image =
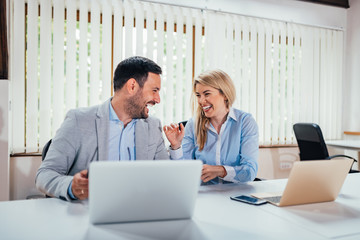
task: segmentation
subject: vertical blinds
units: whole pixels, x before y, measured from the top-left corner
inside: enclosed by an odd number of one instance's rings
[[[161,96],[161,103],[150,110],[164,124],[190,119],[191,115],[190,101],[193,75],[197,75],[207,69],[220,68],[229,74],[235,83],[237,98],[234,107],[252,113],[259,126],[259,144],[264,145],[283,145],[296,143],[291,126],[297,122],[313,122],[321,125],[325,139],[335,139],[341,137],[341,107],[343,32],[339,31],[210,11],[130,0],[78,0],[74,1],[54,0],[12,0],[11,4],[12,32],[12,48],[11,149],[11,153],[38,152],[47,141],[54,136],[69,109],[99,104],[112,95],[112,73],[122,59],[135,55],[145,56],[157,62],[163,69]]]

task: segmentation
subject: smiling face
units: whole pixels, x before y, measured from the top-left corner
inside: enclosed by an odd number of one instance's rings
[[[126,105],[127,107],[126,111],[131,118],[142,118],[144,119],[149,117],[149,111],[148,106],[152,106],[156,104],[160,103],[160,97],[159,93],[161,86],[161,80],[160,75],[149,72],[147,79],[143,87],[138,90],[135,95],[129,98]]]
[[[219,90],[209,86],[198,83],[197,82],[195,89],[195,94],[199,105],[207,118],[212,119],[221,119],[227,114],[228,110],[226,104],[226,97],[222,94],[221,94]]]

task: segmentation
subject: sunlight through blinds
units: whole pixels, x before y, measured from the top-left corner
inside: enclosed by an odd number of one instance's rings
[[[159,64],[163,68],[160,104],[150,109],[150,114],[158,118],[165,124],[187,120],[191,117],[190,102],[193,78],[205,70],[219,68],[227,72],[234,81],[237,97],[234,107],[251,113],[258,123],[260,145],[281,145],[296,144],[292,128],[293,124],[299,122],[314,122],[322,127],[325,139],[335,139],[341,136],[341,117],[343,44],[344,32],[340,31],[232,14],[132,0],[77,0],[73,1],[55,0],[11,0],[13,35],[12,41],[11,124],[11,153],[38,152],[47,141],[54,136],[69,109],[100,104],[113,94],[111,77],[118,63],[125,58],[136,55],[146,56]]]

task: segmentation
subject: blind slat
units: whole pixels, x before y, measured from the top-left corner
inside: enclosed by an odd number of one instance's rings
[[[201,58],[203,54],[202,51],[202,15],[200,11],[194,11],[196,12],[192,14],[195,15],[195,46],[194,52],[195,52],[194,75],[195,77],[199,75],[202,71],[203,70],[203,66]],[[205,36],[207,35],[207,31],[205,29]],[[206,52],[205,55],[205,59],[207,59],[206,56]]]
[[[103,28],[102,35],[102,60],[101,64],[102,76],[101,99],[102,102],[110,98],[111,94],[111,48],[112,42],[111,35],[112,13],[111,9],[107,1],[103,1],[102,4],[102,10],[103,8],[102,17],[102,30]]]
[[[241,66],[242,70],[242,79],[241,94],[240,96],[242,97],[241,104],[240,108],[247,112],[249,112],[249,105],[250,100],[249,96],[250,92],[249,85],[250,77],[249,50],[249,25],[247,19],[246,19],[242,17],[241,19],[242,23],[242,45],[243,43],[242,50],[243,51],[242,58]]]
[[[280,62],[279,55],[279,28],[278,23],[274,23],[273,26],[273,47],[274,45],[273,52],[273,68],[272,89],[272,121],[273,119],[272,126],[272,144],[278,144],[279,142],[279,123],[280,119],[279,112],[279,97],[278,99],[279,91],[279,60]]]
[[[241,24],[240,20],[237,16],[234,21],[235,21],[235,36],[234,59],[235,75],[234,79],[234,83],[236,90],[236,98],[234,106],[236,108],[240,108],[241,104],[241,78],[242,80],[241,73],[241,61],[242,57],[241,44],[242,41],[241,36]]]
[[[76,33],[76,1],[67,1],[67,9],[66,16],[67,14],[66,35],[66,90],[65,88],[66,94],[66,111],[67,111],[76,107],[76,92],[77,88],[76,86],[77,82],[76,69],[76,37],[75,39]]]
[[[249,79],[250,83],[249,89],[250,87],[249,96],[249,111],[253,116],[256,121],[258,119],[256,114],[257,98],[257,76],[256,72],[257,64],[256,58],[257,60],[257,49],[258,45],[257,38],[257,31],[256,24],[253,19],[250,19],[250,38],[251,36],[250,43],[250,69],[249,75],[250,75]]]
[[[167,14],[166,17],[167,28],[166,31],[166,74],[165,78],[166,87],[165,92],[166,90],[166,100],[165,123],[168,123],[166,124],[173,122],[174,102],[174,97],[173,99],[174,94],[173,71],[173,45],[174,41],[173,40],[174,24],[172,7],[168,6],[165,9]]]
[[[89,93],[88,78],[88,36],[87,38],[88,32],[88,0],[80,0],[80,19],[79,25],[80,29],[79,50],[79,80],[78,103],[78,107],[84,107],[88,106],[88,97]]]
[[[226,33],[225,40],[226,44],[224,46],[224,53],[221,55],[224,55],[226,57],[224,63],[226,64],[225,65],[223,69],[233,80],[234,75],[233,72],[233,41],[234,43],[233,34],[233,21],[230,15],[228,13],[225,18],[226,28]]]
[[[257,82],[258,82],[257,95],[257,100],[258,104],[257,111],[257,122],[259,130],[259,144],[263,144],[264,142],[264,111],[265,111],[264,107],[265,101],[264,103],[265,90],[264,92],[265,86],[265,34],[265,30],[263,26],[263,24],[258,23],[258,47],[257,60],[258,68],[257,73],[258,77]],[[257,20],[260,21],[262,20]]]
[[[294,54],[293,33],[293,28],[292,26],[288,24],[287,27],[288,44],[287,63],[286,61],[287,69],[287,73],[286,80],[287,78],[286,93],[286,115],[287,119],[286,124],[286,144],[292,144],[296,143],[296,141],[293,137],[293,126],[292,128],[293,122],[293,106],[292,102],[293,96],[293,85],[294,79],[293,75],[294,59]]]
[[[133,55],[133,25],[134,15],[132,6],[129,0],[124,0],[124,6],[125,12],[124,10],[125,22],[125,58],[127,58]]]
[[[336,34],[337,39],[336,44],[335,50],[337,53],[335,57],[337,69],[338,70],[334,75],[337,79],[335,88],[336,96],[337,97],[333,98],[338,100],[335,105],[336,111],[334,114],[336,120],[334,126],[335,126],[337,130],[335,136],[334,134],[334,139],[339,139],[342,137],[343,133],[342,128],[342,124],[341,122],[343,114],[342,113],[342,101],[339,101],[339,99],[343,99],[343,94],[342,96],[343,89],[342,85],[343,73],[343,41],[344,37],[343,36],[343,32],[338,31]]]
[[[183,21],[183,17],[182,13],[180,9],[177,9],[176,14],[176,23],[177,27],[176,38],[176,88],[176,100],[175,98],[176,104],[176,112],[175,110],[176,117],[174,121],[179,122],[183,120],[183,110],[184,102],[183,95],[184,97],[183,84],[184,81],[183,76],[183,59],[183,28],[184,26]]]
[[[332,131],[335,130],[331,127],[333,123],[333,119],[332,117],[334,106],[335,106],[333,100],[334,99],[329,96],[335,96],[334,93],[333,89],[334,83],[334,73],[333,71],[334,67],[333,60],[332,56],[334,51],[333,46],[333,37],[332,30],[327,30],[327,49],[326,51],[328,55],[327,58],[327,65],[328,73],[327,71],[328,76],[327,81],[327,97],[328,101],[327,108],[327,126],[326,124],[328,131],[328,138],[332,138]]]
[[[319,125],[322,127],[324,133],[323,134],[326,140],[327,135],[324,131],[325,130],[326,131],[325,123],[326,121],[326,71],[325,65],[326,64],[321,64],[320,69],[320,118]],[[322,29],[320,35],[320,49],[321,59],[324,59],[324,63],[326,62],[326,56],[325,51],[326,39],[325,30]]]
[[[300,76],[299,77],[300,67],[299,55],[300,47],[300,40],[299,31],[298,27],[295,27],[294,30],[294,46],[295,44],[294,51],[295,49],[294,54],[295,59],[294,64],[294,89],[300,89],[300,84],[299,80]],[[300,112],[299,108],[300,100],[300,94],[299,96],[300,91],[298,91],[300,90],[294,91],[294,103],[293,101],[294,107],[293,106],[294,112],[293,114],[294,118],[294,123],[300,122],[300,116],[299,118]]]
[[[146,56],[151,59],[154,59],[153,55],[154,47],[154,15],[152,10],[152,6],[150,3],[147,8],[147,16],[146,14],[147,22],[147,52]]]
[[[267,121],[268,119],[272,119],[271,113],[271,83],[272,79],[271,75],[272,69],[271,63],[272,53],[272,30],[270,22],[266,22],[265,25],[266,32],[265,39],[266,43],[265,50],[265,61],[266,63],[265,68],[266,66],[265,75],[265,114],[264,121],[265,119],[264,130],[264,144],[269,146],[272,142],[271,141],[271,130],[272,120],[271,121]]]
[[[136,29],[136,55],[140,56],[144,56],[143,50],[144,50],[143,44],[144,38],[143,40],[144,24],[144,9],[142,5],[140,2],[135,2],[134,5],[136,16],[135,21],[137,22],[135,23]],[[149,5],[145,5],[145,10],[146,8],[148,12],[149,11],[148,6]],[[149,29],[148,27],[147,31]]]
[[[97,1],[93,0],[91,3],[91,34],[90,57],[91,61],[90,68],[90,105],[95,105],[99,103],[99,95],[100,61],[100,7]]]
[[[184,90],[185,88],[184,107],[184,120],[188,120],[191,116],[190,105],[191,107],[190,102],[192,90],[193,78],[192,74],[193,74],[192,70],[193,54],[194,49],[193,46],[193,18],[191,12],[191,10],[187,9],[186,14],[186,32],[185,39],[186,37],[185,68],[185,83]],[[185,110],[188,109],[187,111]]]
[[[163,66],[164,58],[164,13],[162,5],[156,5],[155,7],[156,15],[157,27],[156,31],[157,41],[156,55],[157,64],[162,67]],[[164,79],[164,73],[163,71],[162,84],[162,90],[159,92],[160,94],[161,103],[154,106],[155,113],[158,118],[162,118],[164,115],[164,109],[166,104],[164,103]],[[164,67],[163,70],[164,72]]]
[[[13,52],[12,62],[12,66],[16,66],[17,68],[11,67],[12,73],[12,81],[11,85],[12,91],[11,107],[12,115],[12,121],[10,121],[12,128],[11,140],[12,142],[12,153],[24,152],[25,146],[24,136],[25,132],[25,118],[24,114],[25,110],[24,101],[25,103],[25,96],[22,94],[18,94],[25,92],[25,61],[24,57],[25,47],[25,17],[25,7],[24,0],[13,1],[13,9],[14,13],[13,20],[14,25],[13,44],[12,52]]]
[[[40,132],[40,139],[39,143],[42,147],[51,137],[51,117],[50,113],[51,105],[51,45],[51,5],[49,1],[45,0],[41,0],[40,17],[40,42],[41,46],[40,51],[40,116],[39,114],[40,122],[39,128]]]
[[[116,68],[122,59],[123,53],[123,14],[122,1],[113,0],[112,3],[113,3],[114,11],[114,24],[113,47],[113,70],[115,71]]]
[[[195,50],[193,47],[193,19],[192,15],[191,10],[187,9],[186,14],[186,36],[185,68],[185,82],[184,87],[185,91],[184,102],[184,109],[190,109],[190,102],[192,90],[192,73],[193,51]],[[184,120],[190,119],[191,115],[191,111],[187,110],[189,111],[184,111]]]
[[[65,10],[64,1],[60,0],[56,0],[54,3],[54,29],[57,29],[57,31],[53,31],[53,64],[57,67],[53,67],[53,86],[52,93],[53,99],[52,112],[53,116],[52,129],[52,136],[60,126],[64,118],[64,58],[64,14]]]
[[[285,99],[285,75],[286,53],[286,28],[285,24],[280,24],[280,78],[279,76],[280,83],[280,104],[280,111],[279,140],[279,144],[285,144],[285,137],[286,139],[285,132],[286,123],[285,118],[285,102],[290,100]]]
[[[30,0],[28,3],[28,12],[27,27],[28,31],[27,38],[27,44],[28,52],[26,62],[27,60],[27,91],[26,112],[27,110],[26,119],[26,152],[38,152],[38,141],[37,137],[38,133],[38,90],[38,64],[37,66],[38,58],[38,4],[37,0]]]

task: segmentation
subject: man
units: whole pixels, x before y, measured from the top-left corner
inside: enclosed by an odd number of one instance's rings
[[[141,57],[131,57],[122,61],[117,67],[114,74],[114,96],[101,105],[73,110],[68,112],[64,121],[53,139],[47,154],[36,175],[36,185],[39,190],[48,195],[66,200],[82,200],[88,198],[88,186],[87,171],[91,161],[112,160],[151,160],[170,159],[162,136],[160,120],[148,116],[149,111],[148,107],[160,103],[160,96],[161,80],[160,75],[162,71],[158,65],[149,59]],[[181,147],[172,145],[170,151],[171,159],[177,159],[182,156],[176,156],[180,151],[171,149],[177,149]]]

